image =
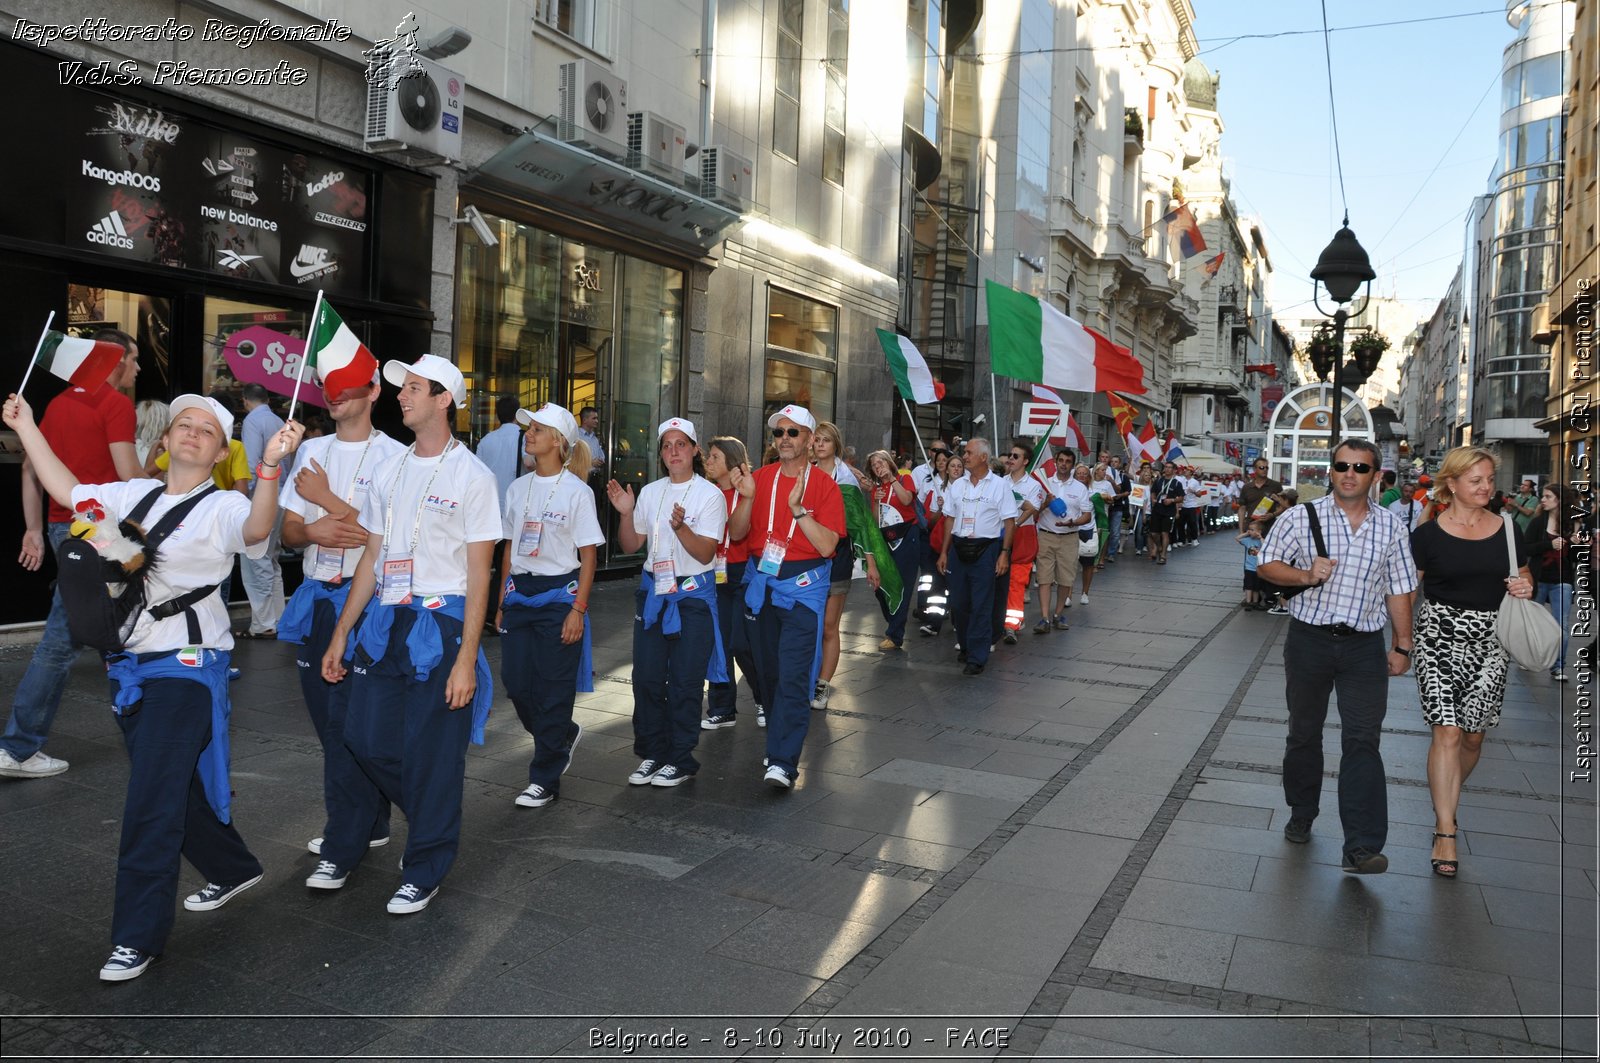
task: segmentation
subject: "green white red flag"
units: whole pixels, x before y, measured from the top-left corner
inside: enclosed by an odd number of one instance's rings
[[[1145,392],[1142,364],[1126,349],[1077,322],[1055,307],[1032,296],[990,281],[985,281],[993,373],[1056,387],[1090,393],[1112,389],[1140,395]]]
[[[328,395],[337,395],[347,389],[361,387],[371,383],[378,370],[378,360],[359,340],[325,299],[319,301],[306,353],[306,367]]]
[[[876,331],[898,390],[905,400],[921,404],[934,404],[942,399],[943,386],[933,379],[929,366],[910,338],[881,329]]]
[[[104,384],[124,356],[125,350],[119,343],[69,336],[60,332],[47,330],[42,337],[35,356],[35,363],[71,385],[92,391]]]

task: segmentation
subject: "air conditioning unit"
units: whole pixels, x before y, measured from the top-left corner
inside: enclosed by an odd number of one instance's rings
[[[728,198],[740,201],[753,201],[753,165],[751,161],[733,152],[724,146],[719,145],[705,148],[700,151],[702,196]]]
[[[466,84],[462,75],[435,62],[419,57],[400,56],[393,59],[384,77],[369,86],[364,144],[369,152],[415,151],[426,152],[454,161],[461,160]]]
[[[686,128],[650,111],[637,111],[628,113],[627,144],[630,165],[637,166],[647,162],[678,172],[683,170],[686,159]]]
[[[626,82],[593,61],[581,59],[561,64],[559,68],[559,93],[558,136],[562,141],[582,143],[594,138],[620,144],[626,137]]]

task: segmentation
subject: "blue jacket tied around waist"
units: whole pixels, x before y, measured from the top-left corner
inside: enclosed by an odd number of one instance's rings
[[[507,630],[527,623],[510,611],[516,608],[535,610],[558,604],[571,604],[576,602],[576,589],[565,585],[548,590],[532,596],[522,595],[508,580],[507,589],[502,599],[503,621]],[[589,618],[586,612],[583,617],[583,629],[576,690],[580,692],[592,692],[594,688],[591,634]]]
[[[687,598],[694,598],[705,602],[709,608],[712,622],[713,646],[705,678],[710,682],[721,683],[729,682],[725,653],[721,638],[714,575],[709,572],[677,578],[677,591],[667,596],[656,595],[653,575],[647,572],[641,575],[641,586],[645,594],[643,613],[643,624],[646,631],[660,622],[662,634],[669,637],[677,636],[682,630],[679,602]]]
[[[177,678],[203,684],[210,690],[212,709],[212,733],[210,742],[202,751],[197,766],[208,802],[222,824],[231,823],[231,809],[229,720],[231,712],[228,674],[231,654],[213,649],[199,649],[197,664],[181,663],[179,657],[190,650],[147,655],[122,653],[107,657],[107,676],[117,685],[113,707],[117,715],[122,715],[143,699],[143,685],[151,679]]]
[[[353,580],[346,580],[334,585],[307,578],[300,585],[288,601],[278,624],[278,640],[302,645],[311,632],[316,601],[332,601],[335,617],[341,612],[348,597]]]
[[[415,680],[425,681],[443,658],[443,642],[435,617],[442,613],[464,624],[464,596],[414,596],[409,604],[390,606],[375,602],[370,604],[346,653],[349,660],[358,646],[375,662],[382,660],[388,648],[395,610],[409,608],[418,614],[407,636],[406,645]],[[481,646],[475,660],[476,687],[472,703],[471,744],[484,744],[484,730],[493,697],[493,681]],[[423,603],[436,603],[432,608]]]
[[[825,615],[831,576],[831,561],[824,561],[816,567],[786,578],[775,577],[761,571],[756,564],[747,564],[745,571],[745,604],[751,616],[759,615],[766,602],[767,593],[770,589],[772,605],[787,610],[800,606],[810,609],[818,618],[816,641],[808,690],[815,687],[820,671],[824,631],[822,621]]]

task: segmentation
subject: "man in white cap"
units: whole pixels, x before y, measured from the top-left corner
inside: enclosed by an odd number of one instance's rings
[[[370,491],[357,519],[369,536],[347,600],[331,636],[321,669],[331,683],[345,679],[348,642],[353,676],[344,734],[348,747],[383,797],[402,808],[409,825],[402,884],[387,904],[390,914],[411,914],[429,905],[458,850],[466,748],[470,741],[481,743],[493,685],[479,646],[488,595],[490,556],[502,530],[494,473],[452,436],[451,417],[467,400],[462,373],[446,359],[426,353],[410,364],[392,360],[384,364],[383,378],[398,387],[403,422],[416,438],[385,480]],[[326,836],[316,885],[335,890],[366,853],[367,838],[336,840]],[[353,818],[372,824],[380,811],[371,793]]]
[[[336,433],[307,440],[300,448],[297,475],[285,485],[280,496],[284,514],[281,535],[284,545],[302,549],[303,579],[278,621],[278,639],[297,644],[296,661],[303,697],[324,753],[324,799],[326,820],[323,832],[307,844],[310,852],[320,854],[327,836],[350,831],[372,847],[388,843],[390,805],[379,796],[376,821],[355,822],[355,808],[369,804],[359,796],[376,792],[345,745],[344,729],[351,684],[331,684],[322,675],[321,663],[336,622],[348,596],[368,534],[359,524],[359,512],[376,484],[387,482],[406,447],[372,426],[372,409],[382,390],[377,374],[365,385],[325,395]]]
[[[777,789],[790,790],[798,777],[798,762],[809,725],[811,696],[820,670],[823,629],[830,579],[831,559],[846,527],[843,500],[835,480],[824,474],[810,475],[810,443],[817,421],[807,409],[791,403],[767,418],[779,460],[757,470],[750,478],[734,472],[734,487],[740,494],[753,498],[753,506],[737,508],[729,521],[730,539],[745,539],[750,558],[745,570],[747,622],[768,715],[766,784]]]

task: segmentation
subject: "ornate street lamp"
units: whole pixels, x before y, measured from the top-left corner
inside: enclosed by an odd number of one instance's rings
[[[1333,318],[1334,355],[1331,367],[1333,393],[1330,456],[1343,435],[1342,405],[1345,376],[1361,372],[1356,366],[1345,367],[1343,363],[1344,333],[1350,314],[1346,308],[1364,282],[1368,287],[1357,314],[1364,310],[1370,295],[1370,283],[1375,277],[1368,255],[1349,227],[1347,214],[1341,228],[1321,254],[1311,276],[1314,282],[1314,303],[1318,311]],[[1319,281],[1337,307],[1332,313],[1321,307],[1316,286]],[[1326,377],[1327,371],[1314,363],[1320,377]],[[1361,373],[1357,384],[1369,374]]]

